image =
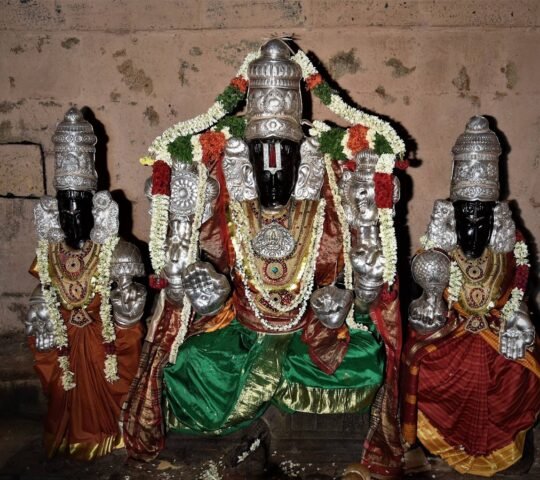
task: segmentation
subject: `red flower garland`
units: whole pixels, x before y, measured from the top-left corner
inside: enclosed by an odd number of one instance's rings
[[[367,133],[369,129],[362,125],[358,124],[354,125],[348,129],[349,133],[349,138],[347,142],[347,147],[355,154],[365,149],[369,148],[369,143],[367,139]]]
[[[226,142],[225,135],[221,132],[208,131],[201,134],[199,138],[200,143],[202,147],[202,157],[204,163],[206,164],[210,161],[218,161],[223,154],[225,148]]]
[[[392,175],[385,173],[377,172],[374,174],[375,192],[375,198],[376,204],[378,208],[393,208],[393,182]]]
[[[311,76],[307,77],[305,81],[307,90],[310,91],[312,90],[323,82],[322,76],[318,73],[317,74],[309,75]]]
[[[406,170],[410,165],[410,164],[409,160],[397,160],[395,163],[396,168],[400,169],[401,170]]]
[[[158,160],[153,164],[152,183],[152,195],[163,195],[170,196],[170,192],[171,170],[170,166],[166,162]]]
[[[247,80],[241,77],[234,77],[229,84],[238,90],[243,93],[246,93],[249,85]]]

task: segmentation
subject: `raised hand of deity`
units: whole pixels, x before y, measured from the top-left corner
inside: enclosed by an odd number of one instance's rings
[[[219,274],[210,263],[206,262],[196,261],[184,269],[183,280],[184,290],[194,310],[201,315],[211,315],[217,313],[221,308],[227,299],[231,291],[229,283],[225,275]]]
[[[312,295],[310,299],[310,303],[315,315],[322,324],[328,328],[335,329],[342,326],[352,306],[354,299],[354,295],[352,291],[348,290],[340,289],[334,286],[328,286],[316,290]]]
[[[500,335],[500,353],[509,359],[516,360],[523,358],[527,348],[534,344],[535,336],[535,330],[530,318],[526,304],[522,302],[517,312],[506,322]]]
[[[43,296],[41,286],[38,285],[34,290],[30,298],[30,306],[25,320],[26,336],[35,336],[36,345],[36,349],[41,352],[47,351],[55,347],[54,336],[54,330],[52,322],[50,318],[45,300]]]

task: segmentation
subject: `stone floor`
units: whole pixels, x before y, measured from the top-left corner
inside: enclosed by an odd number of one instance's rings
[[[171,480],[175,479],[192,480],[286,480],[290,479],[313,480],[340,479],[346,465],[355,460],[358,444],[348,441],[340,444],[334,440],[324,443],[319,440],[307,439],[292,445],[282,441],[275,448],[271,445],[268,453],[262,448],[256,449],[236,466],[231,466],[243,451],[238,450],[243,438],[238,434],[228,438],[189,438],[174,436],[169,439],[167,449],[153,462],[143,463],[126,460],[125,451],[118,451],[109,456],[90,463],[83,463],[60,457],[50,460],[46,459],[41,448],[41,425],[38,418],[11,417],[0,419],[0,480],[66,480],[70,479],[93,480]],[[431,459],[432,469],[429,473],[413,475],[407,478],[421,480],[450,480],[482,478],[457,474],[435,459]],[[528,474],[518,477],[531,480],[540,478],[540,462],[536,461]],[[502,480],[516,479],[517,476],[499,475],[495,479]],[[540,445],[540,430],[536,428],[536,444]],[[536,458],[540,458],[537,447]]]
[[[157,480],[286,480],[290,479],[311,480],[340,479],[346,466],[358,460],[368,421],[367,415],[343,416],[321,416],[302,414],[287,415],[270,408],[264,418],[271,426],[271,441],[267,448],[258,448],[246,455],[253,443],[253,435],[261,431],[258,427],[226,437],[214,438],[170,436],[166,448],[157,460],[146,464],[127,460],[124,451],[118,451],[109,456],[90,463],[82,463],[61,457],[46,460],[41,447],[42,419],[46,407],[27,347],[21,339],[0,339],[0,480],[144,480],[148,479]],[[481,478],[456,474],[437,459],[431,459],[432,469],[429,473],[411,475],[410,479],[425,480],[452,480]],[[536,461],[529,473],[518,477],[527,480],[540,479],[540,426],[535,431]],[[496,480],[514,480],[517,476],[497,475]],[[238,457],[245,458],[238,464]]]

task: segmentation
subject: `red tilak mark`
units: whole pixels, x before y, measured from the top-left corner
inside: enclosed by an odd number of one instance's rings
[[[269,146],[270,150],[269,155],[269,168],[276,168],[276,157],[275,144],[270,144]]]

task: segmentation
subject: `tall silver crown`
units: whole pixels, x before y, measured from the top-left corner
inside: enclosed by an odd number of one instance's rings
[[[302,104],[300,85],[302,74],[300,66],[291,59],[291,53],[286,43],[279,39],[272,39],[261,48],[261,57],[251,62],[248,69],[249,87],[247,99],[247,112],[246,116],[248,121],[245,136],[246,140],[263,139],[272,137],[299,141],[304,137],[301,126]]]
[[[63,121],[58,124],[56,131],[52,138],[55,151],[55,166],[54,187],[58,190],[96,191],[97,187],[97,174],[95,168],[95,145],[97,141],[92,125],[84,119],[81,113],[75,106],[66,111]]]
[[[469,120],[465,132],[459,136],[452,150],[454,155],[450,197],[452,201],[460,200],[475,201],[497,201],[499,197],[499,170],[498,165],[499,157],[502,152],[500,144],[496,135],[489,127],[488,120],[482,116],[474,116]]]

